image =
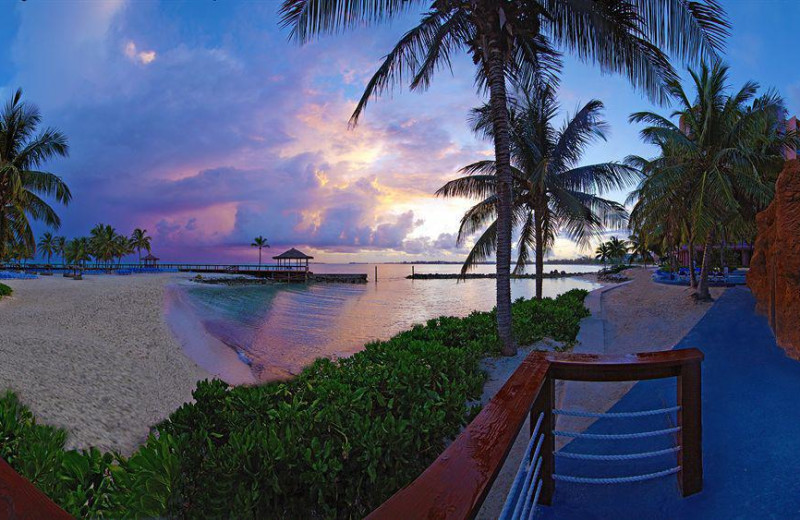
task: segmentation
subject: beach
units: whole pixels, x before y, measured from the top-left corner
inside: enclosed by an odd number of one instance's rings
[[[68,447],[75,448],[95,447],[129,453],[145,440],[152,426],[189,400],[197,381],[211,376],[185,355],[164,319],[165,286],[179,275],[173,274],[131,276],[86,276],[80,282],[60,276],[44,277],[34,280],[13,280],[5,281],[14,291],[13,297],[0,300],[0,390],[12,389],[33,412],[39,422],[65,428],[69,432]]]

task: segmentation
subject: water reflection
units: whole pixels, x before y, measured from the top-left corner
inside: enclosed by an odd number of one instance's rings
[[[387,338],[413,325],[441,315],[463,316],[475,310],[489,310],[495,305],[495,284],[493,279],[478,279],[459,282],[455,280],[409,280],[404,277],[411,273],[411,266],[381,264],[378,268],[378,283],[373,282],[374,265],[313,265],[314,272],[368,273],[371,282],[364,285],[333,284],[242,286],[235,287],[191,285],[187,289],[192,308],[207,332],[230,347],[244,352],[252,362],[252,368],[257,378],[262,381],[284,378],[296,373],[318,357],[346,356],[360,350],[366,342]],[[545,296],[555,296],[574,288],[594,289],[596,285],[582,278],[545,279],[543,288]],[[512,298],[533,296],[535,289],[535,280],[512,280]],[[416,272],[458,272],[459,265],[425,265],[415,267]],[[588,272],[597,270],[597,266],[547,266],[546,271]],[[491,272],[492,266],[480,266],[478,272]]]

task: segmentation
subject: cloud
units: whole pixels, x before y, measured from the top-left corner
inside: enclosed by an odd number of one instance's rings
[[[42,109],[46,123],[62,129],[70,137],[71,157],[48,164],[48,168],[67,179],[76,201],[63,212],[63,234],[76,237],[101,220],[127,232],[137,226],[151,230],[159,256],[165,259],[232,259],[252,253],[247,247],[255,235],[266,235],[274,246],[305,246],[324,255],[463,256],[452,232],[468,202],[432,199],[432,193],[464,165],[487,156],[492,147],[472,136],[464,123],[469,109],[477,104],[469,60],[458,61],[454,79],[442,75],[426,95],[403,93],[372,103],[357,128],[348,129],[348,119],[381,54],[392,45],[404,27],[383,31],[357,31],[300,47],[287,41],[271,8],[213,3],[206,11],[136,2],[107,2],[43,8],[35,3],[18,9],[21,15],[13,48],[14,80]]]
[[[138,62],[144,65],[147,65],[153,62],[156,58],[156,52],[151,50],[149,51],[138,51],[136,44],[132,41],[130,41],[125,45],[124,52],[127,57],[133,61]]]

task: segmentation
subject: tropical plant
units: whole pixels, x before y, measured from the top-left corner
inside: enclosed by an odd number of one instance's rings
[[[455,51],[465,51],[476,65],[476,83],[483,92],[488,91],[494,137],[497,205],[496,287],[498,332],[503,342],[503,352],[508,355],[517,352],[512,337],[510,275],[513,217],[512,172],[510,160],[510,124],[507,102],[506,80],[513,76],[524,82],[557,59],[553,46],[564,48],[584,61],[596,63],[606,72],[622,73],[652,98],[660,101],[665,99],[664,82],[677,76],[663,50],[692,61],[704,57],[713,57],[722,45],[728,27],[722,7],[714,0],[679,2],[668,0],[613,0],[605,1],[543,0],[526,2],[502,0],[373,0],[284,0],[281,10],[283,25],[291,27],[292,37],[304,43],[321,34],[395,18],[414,6],[429,6],[418,25],[405,34],[384,60],[356,106],[351,122],[355,124],[369,100],[408,78],[412,89],[427,89],[435,71],[449,66]]]
[[[626,241],[622,240],[615,236],[612,236],[608,242],[607,242],[611,256],[615,261],[619,262],[623,262],[626,257],[627,257],[629,249]]]
[[[40,239],[38,246],[40,253],[46,255],[47,263],[49,266],[52,255],[56,252],[57,246],[55,238],[50,232],[45,232]]]
[[[257,236],[251,244],[251,247],[257,247],[259,252],[259,267],[262,262],[262,248],[269,248],[270,246],[267,239],[262,236]]]
[[[91,259],[90,248],[90,242],[88,238],[84,237],[79,237],[71,240],[66,243],[64,257],[65,261],[68,265],[72,265],[76,273]]]
[[[653,257],[648,238],[647,236],[633,233],[628,238],[630,257],[631,262],[636,258],[640,258],[644,264],[646,269],[648,261],[652,261]]]
[[[598,260],[602,261],[605,267],[608,260],[612,258],[611,249],[608,242],[602,242],[595,251],[596,256],[594,257]]]
[[[35,240],[30,221],[40,221],[49,227],[56,229],[60,226],[60,218],[43,197],[52,199],[66,206],[72,198],[69,189],[59,176],[41,170],[42,166],[53,157],[66,157],[68,153],[67,138],[53,127],[37,131],[42,119],[38,109],[33,105],[22,101],[22,89],[17,89],[0,112],[0,258],[8,257],[8,246],[13,243],[23,244],[29,251],[35,249]]]
[[[604,191],[615,188],[622,189],[639,176],[637,171],[625,165],[613,162],[579,166],[585,147],[597,139],[605,139],[606,123],[601,119],[602,102],[594,100],[583,106],[558,129],[555,122],[559,109],[553,88],[538,81],[529,91],[518,90],[512,99],[509,111],[513,191],[512,210],[514,227],[518,230],[517,257],[514,274],[522,274],[531,257],[535,257],[536,297],[542,298],[544,257],[558,234],[565,235],[584,247],[606,227],[618,227],[626,222],[627,214],[622,204],[597,196]],[[469,197],[482,199],[468,210],[462,219],[457,239],[460,245],[477,230],[485,229],[475,242],[462,267],[462,274],[496,252],[498,220],[495,161],[480,161],[464,167],[460,172],[468,174],[449,182],[437,191],[437,195],[448,197]],[[493,138],[493,129],[490,106],[486,105],[473,111],[472,126],[477,133]]]
[[[772,90],[757,98],[759,85],[751,81],[732,94],[728,84],[728,67],[717,61],[711,67],[703,63],[699,70],[690,70],[691,82],[696,94],[692,98],[676,80],[668,84],[671,95],[678,107],[672,115],[679,118],[678,124],[663,116],[650,112],[640,112],[630,115],[630,121],[649,125],[640,132],[642,139],[659,147],[662,155],[649,161],[634,156],[630,162],[644,166],[644,180],[630,196],[629,202],[634,203],[633,220],[635,228],[644,232],[657,227],[658,220],[673,220],[672,243],[677,249],[681,242],[680,228],[689,242],[690,255],[694,253],[694,239],[700,240],[704,247],[700,279],[694,297],[703,300],[710,299],[708,282],[711,256],[715,244],[724,234],[726,229],[732,231],[754,226],[755,213],[766,207],[773,197],[775,172],[783,165],[783,147],[798,145],[795,133],[783,133],[779,127],[779,120],[784,111],[782,98]]]
[[[64,260],[64,255],[65,251],[66,239],[64,236],[58,236],[54,238],[54,254],[58,255],[61,259],[63,264]]]
[[[147,229],[135,228],[131,236],[131,245],[136,251],[138,255],[138,260],[141,264],[141,251],[146,250],[149,254],[151,251],[151,237],[147,235]]]

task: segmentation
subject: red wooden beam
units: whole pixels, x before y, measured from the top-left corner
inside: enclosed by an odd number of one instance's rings
[[[10,520],[72,520],[72,517],[52,501],[32,484],[21,476],[4,460],[0,459],[0,518]]]

